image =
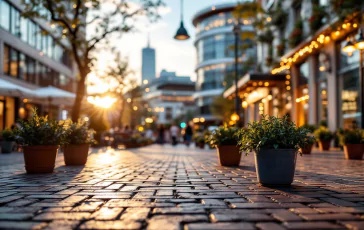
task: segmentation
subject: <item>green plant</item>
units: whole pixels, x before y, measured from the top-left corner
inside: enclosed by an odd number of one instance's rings
[[[1,136],[4,141],[14,141],[15,139],[13,131],[9,129],[6,129],[1,132]]]
[[[204,144],[205,142],[205,137],[202,135],[201,135],[197,137],[195,141],[197,142],[195,143]]]
[[[313,34],[320,28],[324,25],[323,20],[327,14],[325,8],[326,7],[321,6],[318,4],[314,4],[312,10],[312,14],[310,18],[308,19],[309,23],[310,29],[311,34]]]
[[[343,133],[344,134],[339,134],[340,145],[345,146],[343,145],[350,144],[359,144],[364,143],[364,134],[363,130],[359,129],[354,129],[356,130],[349,130]]]
[[[295,123],[290,121],[287,115],[282,118],[272,116],[268,117],[264,115],[261,120],[249,123],[247,129],[241,129],[238,133],[238,137],[239,139],[238,143],[241,147],[240,148],[241,151],[247,154],[252,151],[258,152],[262,149],[293,149],[298,150],[307,146],[313,138],[307,135],[309,131],[306,129],[301,127],[297,127]]]
[[[333,139],[334,135],[329,129],[323,126],[320,126],[314,133],[317,140],[322,141],[331,141]]]
[[[54,120],[48,120],[48,116],[38,116],[36,108],[32,108],[33,116],[29,120],[25,121],[20,121],[20,128],[15,130],[15,138],[18,143],[27,146],[50,145],[59,145],[68,144],[66,139],[70,131],[64,128],[64,123],[59,123]]]
[[[69,132],[67,138],[67,143],[70,144],[74,145],[83,144],[95,144],[95,140],[92,137],[93,134],[97,132],[90,130],[89,129],[87,123],[79,120],[76,124],[76,121],[74,124],[72,121],[68,121],[70,122],[68,129]]]
[[[316,131],[316,126],[312,124],[305,124],[300,127],[307,129],[308,130],[309,130],[310,133],[314,133],[315,129]]]
[[[215,130],[214,131],[211,135],[206,138],[205,141],[211,145],[213,147],[217,147],[223,145],[237,145],[238,138],[237,135],[238,129],[234,127],[230,127],[224,126],[226,127],[221,127]]]
[[[290,47],[293,48],[299,44],[303,39],[303,22],[300,18],[295,24],[294,28],[290,34],[289,37],[288,42]]]

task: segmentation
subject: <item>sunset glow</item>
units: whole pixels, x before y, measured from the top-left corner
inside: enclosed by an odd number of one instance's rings
[[[109,96],[101,97],[97,96],[95,97],[89,96],[87,99],[89,103],[90,103],[98,107],[100,107],[106,109],[110,108],[117,100],[116,98],[113,98]]]

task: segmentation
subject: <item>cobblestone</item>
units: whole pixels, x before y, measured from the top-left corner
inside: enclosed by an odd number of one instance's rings
[[[242,157],[241,167],[223,167],[218,165],[215,150],[199,150],[182,146],[175,147],[154,145],[149,147],[129,151],[121,150],[103,149],[95,150],[90,156],[86,166],[64,166],[62,154],[58,155],[54,174],[26,175],[21,160],[17,159],[6,164],[2,162],[0,169],[0,229],[142,229],[151,230],[250,229],[271,230],[294,229],[364,229],[364,161],[345,160],[342,152],[334,151],[321,153],[316,151],[311,155],[307,155],[298,158],[295,180],[291,187],[280,187],[272,188],[260,186],[257,182],[254,165],[253,156]],[[22,156],[15,153],[12,157],[7,156],[6,160]]]

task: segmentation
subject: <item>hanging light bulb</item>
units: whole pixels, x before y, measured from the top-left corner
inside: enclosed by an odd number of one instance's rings
[[[348,54],[348,56],[351,56],[352,54],[355,50],[356,49],[353,43],[348,39],[347,43],[346,44],[342,49],[342,51]]]
[[[359,38],[356,40],[355,47],[360,50],[364,50],[364,40],[363,31],[361,30],[359,30]]]
[[[181,19],[180,26],[177,31],[176,35],[173,37],[177,40],[188,40],[190,37],[187,31],[184,26],[183,19],[183,0],[181,0]]]

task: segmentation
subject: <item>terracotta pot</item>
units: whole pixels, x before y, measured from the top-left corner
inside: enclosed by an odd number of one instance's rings
[[[88,153],[90,145],[88,144],[82,144],[78,145],[70,145],[64,146],[64,160],[66,165],[85,165],[87,161]]]
[[[361,160],[363,156],[364,149],[364,145],[362,144],[347,144],[345,145],[344,146],[344,150],[345,158],[348,159],[352,159]]]
[[[312,148],[313,148],[313,144],[309,145],[305,146],[307,147],[301,149],[302,154],[311,154]]]
[[[204,149],[205,145],[205,143],[198,143],[198,145],[200,149]]]
[[[217,151],[219,160],[219,164],[222,166],[239,166],[241,157],[241,155],[239,152],[239,147],[238,147],[234,145],[223,145],[215,148],[217,148]]]
[[[28,174],[29,173],[52,173],[54,169],[55,165],[56,156],[58,152],[59,146],[24,146],[23,149],[24,154],[25,168]]]
[[[328,151],[330,148],[331,141],[319,141],[319,147],[321,151]]]

